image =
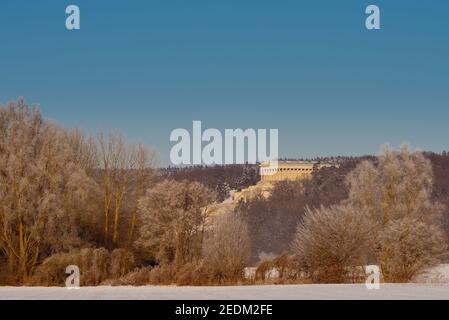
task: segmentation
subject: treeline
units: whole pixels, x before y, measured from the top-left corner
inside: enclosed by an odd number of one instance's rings
[[[120,134],[99,132],[96,136],[86,136],[79,130],[67,130],[44,120],[37,108],[30,109],[22,99],[0,108],[0,284],[21,285],[64,285],[65,270],[68,265],[80,266],[82,285],[95,285],[114,282],[139,284],[154,283],[222,283],[241,280],[249,248],[246,226],[237,218],[208,219],[208,206],[216,201],[216,193],[198,182],[167,178],[156,169],[156,156],[152,150],[142,145],[127,143]]]
[[[244,188],[259,181],[257,165],[157,169],[157,154],[146,146],[126,142],[120,134],[100,132],[94,136],[85,135],[79,130],[68,130],[44,120],[38,109],[30,109],[22,99],[0,108],[0,285],[64,285],[66,266],[76,265],[80,268],[82,285],[121,284],[133,285],[158,284],[203,285],[265,283],[273,271],[278,273],[277,282],[356,282],[364,278],[364,265],[373,264],[380,266],[384,281],[406,281],[445,258],[449,223],[449,155],[413,152],[404,147],[401,151],[387,149],[378,157],[339,157],[334,159],[340,166],[316,171],[310,180],[277,183],[270,198],[258,197],[238,204],[234,211],[217,216],[211,214],[211,206],[227,198],[230,190]],[[248,274],[246,267],[258,265],[255,275]]]
[[[226,165],[204,166],[194,166],[182,168],[174,167],[163,168],[160,170],[162,179],[172,179],[178,181],[188,180],[189,181],[196,181],[203,184],[216,193],[218,201],[222,201],[229,197],[231,189],[239,191],[257,183],[260,179],[258,165],[252,164],[246,164],[244,165]]]
[[[364,266],[374,264],[380,267],[384,281],[395,282],[407,282],[427,268],[447,259],[447,241],[449,234],[449,156],[445,152],[441,154],[410,152],[405,145],[402,150],[396,151],[386,148],[379,157],[349,158],[341,161],[338,168],[324,168],[315,172],[310,180],[303,182],[299,181],[281,182],[276,185],[270,198],[257,197],[246,202],[240,202],[236,209],[249,226],[250,236],[254,249],[251,256],[252,263],[257,264],[256,279],[264,281],[274,269],[281,275],[277,282],[354,282],[366,280]]]

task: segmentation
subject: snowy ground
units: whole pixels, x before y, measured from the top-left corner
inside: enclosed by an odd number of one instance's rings
[[[426,284],[382,284],[379,290],[369,290],[363,285],[342,284],[340,285],[285,285],[251,286],[209,287],[176,287],[172,286],[114,287],[103,286],[99,287],[85,287],[78,290],[63,288],[21,287],[0,287],[0,299],[113,299],[141,300],[146,299],[152,300],[179,299],[193,300],[208,299],[214,300],[223,299],[265,299],[269,300],[286,299],[290,300],[303,299],[449,299],[449,284],[430,285]]]
[[[11,299],[78,299],[143,300],[226,300],[230,299],[243,300],[259,299],[273,300],[284,299],[289,300],[306,299],[449,299],[449,264],[441,264],[430,269],[413,279],[414,284],[381,284],[379,290],[368,290],[364,284],[359,284],[287,285],[243,286],[211,287],[187,287],[165,286],[150,286],[136,287],[124,286],[112,287],[108,286],[90,287],[83,287],[79,289],[71,289],[56,287],[0,287],[0,300]]]

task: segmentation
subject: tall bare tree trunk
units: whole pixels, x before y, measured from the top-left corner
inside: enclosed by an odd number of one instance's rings
[[[122,202],[123,197],[123,193],[122,195],[119,195],[115,202],[115,211],[114,218],[113,237],[113,243],[116,244],[118,243],[119,233],[119,226],[120,210]]]
[[[104,202],[104,240],[106,244],[108,243],[109,233],[109,214],[111,198],[108,190],[105,191]]]

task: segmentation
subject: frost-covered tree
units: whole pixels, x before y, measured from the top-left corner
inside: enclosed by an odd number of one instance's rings
[[[393,220],[407,217],[434,224],[439,224],[443,208],[440,204],[433,202],[431,198],[433,181],[432,176],[432,167],[430,161],[420,152],[411,153],[405,144],[399,152],[386,147],[378,158],[378,166],[369,161],[365,161],[358,165],[355,170],[348,175],[347,181],[350,189],[349,202],[357,206],[366,208],[372,220],[382,226]]]
[[[212,273],[213,278],[221,282],[240,280],[243,276],[243,272],[245,267],[248,262],[250,254],[250,240],[247,225],[237,214],[229,213],[217,218],[214,224],[211,228],[204,244],[204,264]]]
[[[302,269],[308,271],[312,277],[319,281],[344,281],[348,268],[369,263],[376,263],[380,266],[386,281],[405,281],[437,262],[440,255],[446,248],[446,240],[441,228],[442,205],[432,200],[432,167],[430,162],[421,152],[410,152],[407,146],[403,146],[399,152],[385,147],[376,161],[362,161],[348,176],[349,198],[340,205],[314,210],[306,210],[306,214],[299,226],[292,246]]]
[[[10,270],[16,272],[18,281],[25,281],[30,275],[41,258],[56,252],[73,248],[81,245],[79,220],[87,211],[89,195],[95,186],[94,181],[88,177],[85,170],[77,160],[75,151],[66,132],[54,125],[44,122],[37,108],[30,110],[23,100],[19,100],[0,110],[0,248],[5,254]]]
[[[161,263],[173,263],[177,266],[181,266],[187,262],[200,257],[206,219],[208,212],[207,207],[215,200],[215,195],[207,188],[196,182],[180,182],[169,180],[164,180],[152,189],[148,189],[146,193],[139,202],[140,230],[137,245],[149,254],[149,258],[154,259]]]
[[[344,282],[350,280],[349,277],[354,268],[365,264],[366,260],[371,229],[366,212],[359,208],[349,205],[335,205],[330,207],[321,207],[318,209],[313,209],[307,208],[302,221],[298,226],[297,232],[292,245],[292,250],[301,270],[307,273],[315,282]]]
[[[444,236],[441,229],[434,225],[430,225],[421,221],[411,218],[403,218],[388,223],[384,229],[380,232],[379,239],[380,256],[382,257],[381,266],[383,276],[385,281],[394,282],[407,282],[426,268],[439,262],[439,258],[448,248],[443,240]]]
[[[446,240],[441,231],[443,206],[431,199],[433,180],[431,162],[420,152],[410,152],[407,146],[403,146],[400,152],[385,148],[379,157],[377,167],[373,162],[364,161],[349,175],[347,181],[350,189],[348,202],[357,207],[365,210],[368,214],[372,227],[372,244],[375,260],[380,265],[385,277],[392,282],[397,275],[398,280],[410,279],[413,275],[436,262],[438,256],[441,252],[441,244],[445,244]],[[428,233],[432,230],[432,236]],[[403,268],[400,272],[398,268]]]

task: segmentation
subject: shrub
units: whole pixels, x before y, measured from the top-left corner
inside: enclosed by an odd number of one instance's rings
[[[370,231],[370,225],[365,212],[349,205],[339,205],[326,208],[322,207],[314,210],[307,209],[303,221],[299,224],[292,248],[300,268],[309,275],[314,282],[327,283],[336,283],[350,281],[349,277],[352,268],[362,265],[366,262],[366,254]]]
[[[216,279],[214,279],[214,273],[202,262],[194,262],[183,265],[178,271],[176,275],[176,281],[175,279],[177,285],[209,285],[217,283]]]
[[[1,260],[1,253],[0,255],[0,285],[12,286],[15,285],[19,284],[17,277],[17,276],[12,273],[8,265],[2,261]]]
[[[243,278],[244,270],[250,254],[250,242],[246,224],[235,214],[226,214],[217,219],[212,229],[209,233],[204,244],[204,264],[206,268],[210,270],[214,279],[219,282],[230,282],[239,280]]]
[[[274,266],[272,261],[270,260],[263,260],[265,261],[261,261],[258,265],[255,272],[255,281],[263,281],[263,283],[266,279],[268,272],[273,269]]]
[[[426,268],[438,263],[439,257],[447,248],[445,244],[444,234],[440,228],[410,218],[403,219],[390,222],[380,233],[379,241],[381,261],[381,269],[385,281],[394,282],[407,282],[414,276],[422,272]]]
[[[173,264],[165,264],[154,267],[151,271],[150,271],[149,276],[149,282],[152,284],[156,284],[167,285],[174,284],[175,280],[176,270]]]
[[[89,268],[85,267],[90,260],[82,258],[86,257],[86,253],[92,249],[84,249],[81,251],[77,251],[66,253],[55,254],[44,260],[44,261],[37,269],[31,280],[31,284],[35,285],[56,286],[63,286],[68,275],[65,272],[67,266],[72,265],[76,265],[80,268],[80,272],[86,272],[86,274],[82,274],[80,278],[80,285],[93,285],[96,283],[90,283],[91,277]]]
[[[134,257],[132,253],[124,249],[114,249],[111,254],[111,277],[116,279],[121,277],[130,272],[134,265]]]
[[[98,285],[104,280],[109,277],[110,262],[110,258],[109,253],[105,248],[101,248],[92,250],[92,264],[87,268],[86,272],[91,274],[90,280],[93,285]],[[83,269],[81,269],[81,279],[83,282]],[[86,249],[89,250],[91,249]]]
[[[292,259],[288,254],[285,253],[273,259],[273,265],[279,273],[279,278],[282,279],[290,277],[292,267],[294,266],[294,263]]]
[[[130,272],[129,272],[116,281],[115,284],[120,285],[124,285],[141,286],[146,285],[150,283],[150,274],[152,269],[149,267],[144,267],[140,268],[137,268]]]
[[[31,281],[32,285],[59,286],[63,286],[68,275],[65,272],[67,266],[72,265],[78,266],[80,270],[80,286],[93,286],[98,285],[110,278],[117,279],[121,276],[125,275],[132,267],[134,259],[131,253],[123,249],[116,249],[111,254],[104,248],[83,248],[85,249],[65,253],[55,254],[46,259],[37,269]]]
[[[274,283],[290,283],[304,280],[299,276],[302,275],[298,272],[298,268],[294,257],[286,253],[284,253],[278,256],[268,259],[262,260],[258,265],[255,272],[255,280],[256,282],[260,281],[265,282],[270,279]]]

